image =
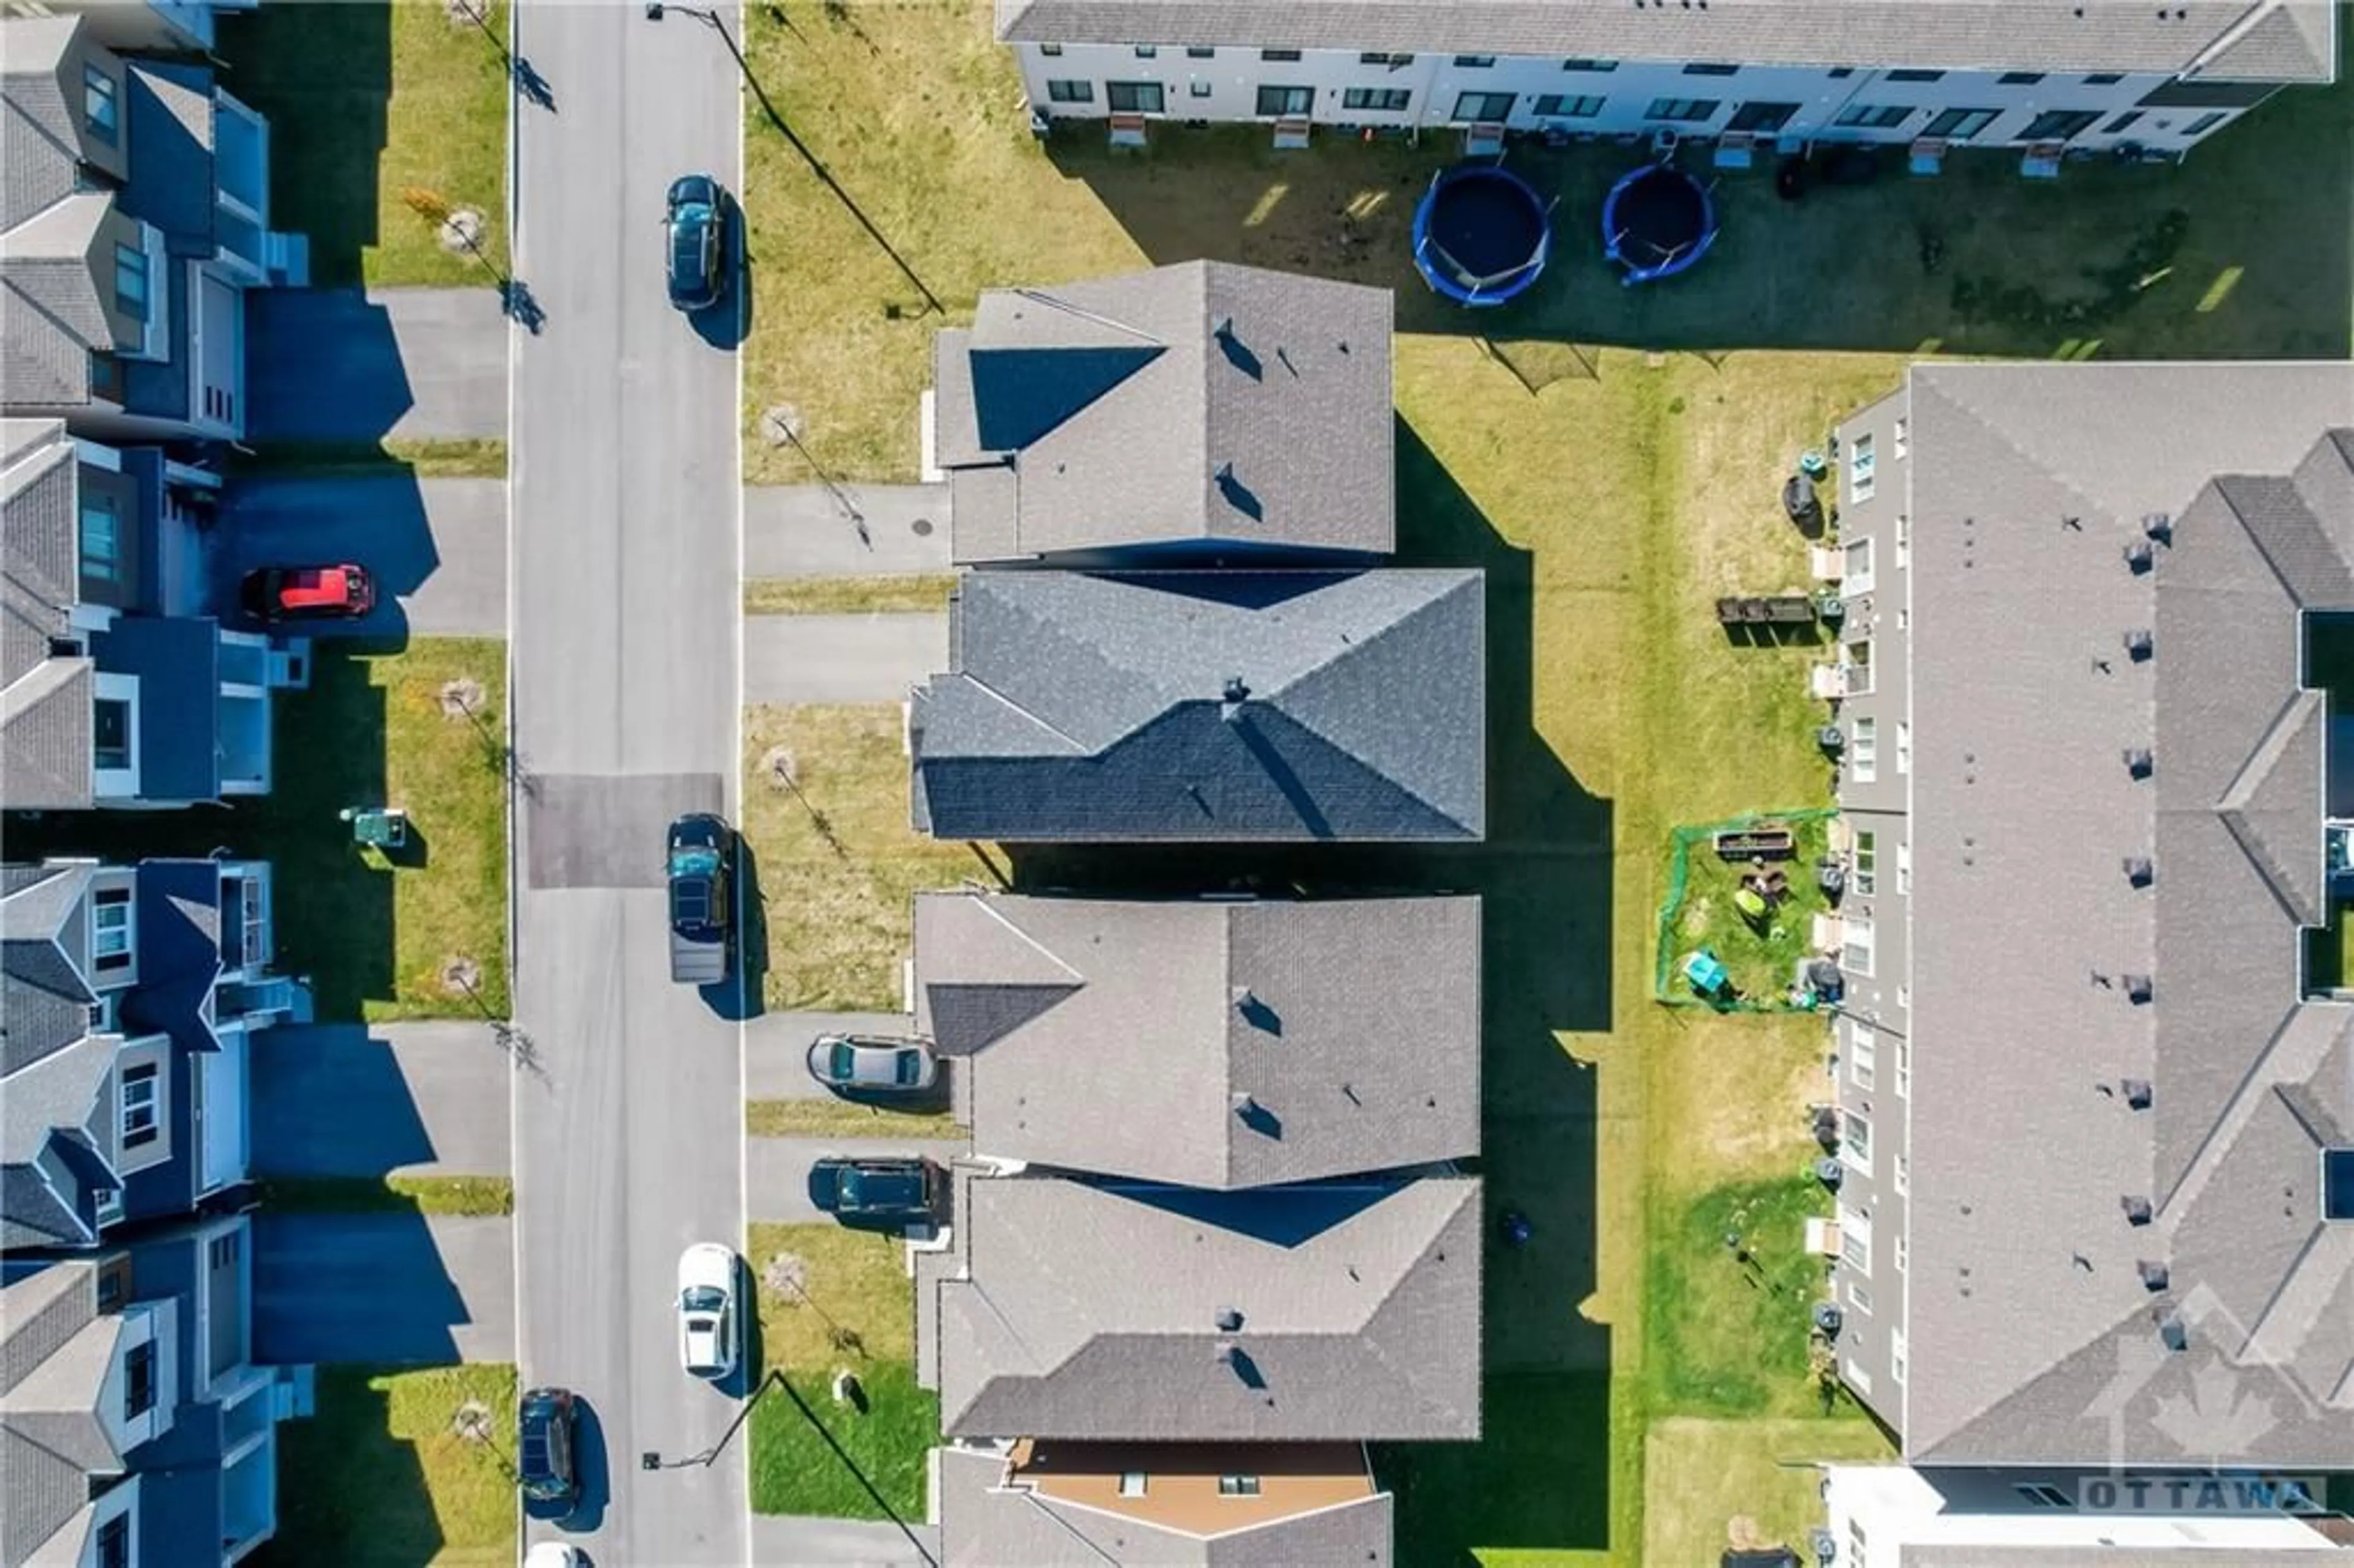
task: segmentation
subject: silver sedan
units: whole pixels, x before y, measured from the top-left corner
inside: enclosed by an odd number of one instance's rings
[[[811,1044],[808,1057],[809,1071],[817,1081],[838,1093],[857,1097],[920,1097],[931,1089],[938,1079],[938,1063],[928,1044],[923,1041],[853,1035],[821,1034]]]

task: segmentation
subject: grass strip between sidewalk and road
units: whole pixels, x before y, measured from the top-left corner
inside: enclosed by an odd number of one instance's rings
[[[394,1174],[376,1180],[363,1178],[269,1178],[258,1183],[263,1208],[275,1213],[355,1214],[394,1212],[441,1216],[508,1216],[514,1213],[514,1185],[509,1178],[479,1176],[415,1177]]]
[[[234,454],[228,469],[231,478],[260,476],[364,477],[406,472],[417,478],[505,478],[508,471],[508,450],[504,440],[487,438],[414,440],[387,438],[380,441],[311,442],[264,442]]]
[[[958,579],[950,573],[902,576],[747,578],[744,589],[744,611],[748,615],[945,611]]]

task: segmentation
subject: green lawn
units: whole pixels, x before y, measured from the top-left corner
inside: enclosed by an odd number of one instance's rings
[[[482,1176],[426,1177],[389,1175],[377,1181],[366,1179],[269,1179],[259,1184],[262,1206],[276,1213],[357,1213],[388,1212],[431,1215],[500,1216],[513,1214],[513,1184],[510,1179]]]
[[[319,1368],[316,1414],[280,1428],[279,1534],[250,1560],[265,1568],[304,1568],[327,1562],[354,1568],[482,1568],[514,1563],[518,1549],[517,1494],[509,1470],[517,1387],[514,1366],[484,1365],[393,1371],[340,1365]],[[453,1419],[467,1402],[477,1402],[490,1412],[489,1441],[472,1442],[455,1434]]]
[[[970,1130],[943,1113],[913,1114],[832,1098],[809,1097],[747,1102],[746,1128],[748,1135],[771,1137],[844,1137],[886,1139],[961,1139],[970,1137]]]
[[[310,237],[312,283],[322,285],[495,284],[505,265],[505,179],[509,90],[504,49],[507,34],[506,0],[487,0],[486,28],[456,20],[440,0],[340,0],[335,5],[276,2],[248,14],[223,16],[218,51],[225,63],[224,86],[271,122],[272,226]],[[472,208],[484,219],[483,260],[447,251],[403,196],[414,188],[436,193],[453,208]]]
[[[1811,1176],[1795,1174],[1773,1181],[1739,1182],[1704,1193],[1674,1216],[1671,1224],[1653,1226],[1646,1319],[1651,1342],[1649,1358],[1654,1408],[1725,1416],[1795,1414],[1819,1408],[1818,1392],[1808,1377],[1808,1311],[1826,1293],[1827,1260],[1803,1252],[1804,1219],[1831,1213],[1832,1202]]]
[[[901,963],[911,948],[913,893],[989,874],[974,849],[922,838],[908,825],[907,764],[902,747],[902,717],[896,705],[755,707],[746,713],[742,833],[756,865],[767,927],[765,997],[770,1010],[896,1011],[901,1003]]]
[[[369,475],[407,473],[417,478],[454,477],[505,478],[508,470],[506,442],[497,439],[385,440],[380,442],[268,442],[234,451],[227,471],[234,477],[254,474],[292,474],[365,477]]]
[[[745,611],[748,614],[802,614],[924,611],[945,611],[957,579],[950,573],[884,577],[753,578],[745,582]]]
[[[1827,819],[1816,817],[1791,821],[1797,853],[1775,864],[1787,876],[1788,892],[1762,920],[1754,920],[1736,906],[1735,895],[1754,868],[1749,861],[1727,862],[1716,855],[1707,834],[1690,839],[1681,851],[1687,880],[1667,929],[1661,956],[1670,998],[1690,999],[1692,991],[1681,974],[1684,957],[1704,948],[1723,962],[1738,997],[1749,1006],[1785,1006],[1799,957],[1808,952],[1813,916],[1830,908],[1816,880],[1816,867],[1828,844]],[[1678,852],[1670,851],[1670,874]]]
[[[10,825],[10,855],[82,854],[125,862],[149,856],[205,856],[218,847],[272,862],[278,968],[310,979],[321,1019],[380,1021],[424,1016],[506,1016],[504,736],[505,645],[496,639],[419,638],[399,652],[369,652],[340,640],[316,641],[310,687],[277,698],[274,790],[220,811],[59,813]],[[357,846],[337,811],[347,806],[388,804],[407,810],[410,842],[393,855]],[[457,680],[475,682],[482,694],[472,712],[444,709],[443,691]]]
[[[940,1440],[938,1395],[916,1387],[913,1368],[913,1297],[897,1240],[830,1224],[763,1224],[749,1226],[746,1257],[758,1285],[759,1360],[768,1371],[784,1372],[791,1390],[772,1389],[759,1399],[751,1419],[749,1461],[753,1509],[758,1512],[921,1520],[926,1511],[926,1454]],[[832,1374],[844,1368],[855,1373],[870,1400],[864,1411],[832,1400]],[[781,1267],[800,1281],[799,1288],[778,1288],[770,1276]]]

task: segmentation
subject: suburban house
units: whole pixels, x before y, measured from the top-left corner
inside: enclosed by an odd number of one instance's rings
[[[1237,1193],[1031,1175],[979,1177],[960,1170],[950,1249],[917,1255],[918,1383],[940,1391],[942,1430],[950,1438],[1253,1445],[1475,1438],[1479,1435],[1481,1187],[1476,1176],[1327,1183]]]
[[[224,1568],[247,1557],[277,1530],[277,1423],[310,1410],[310,1368],[260,1368],[250,1362],[250,1224],[244,1215],[207,1218],[99,1256],[8,1265],[0,1297],[0,1421],[8,1479],[0,1526],[0,1568],[56,1563],[103,1568]]]
[[[69,436],[58,420],[0,419],[0,524],[10,569],[0,590],[7,609],[0,646],[0,732],[9,809],[170,808],[269,791],[271,779],[273,693],[308,681],[308,641],[275,648],[262,634],[230,630],[193,610],[207,596],[202,539],[216,479],[149,448],[116,449]]]
[[[305,247],[269,228],[270,128],[262,119],[218,86],[206,65],[119,55],[100,44],[85,16],[60,14],[0,20],[0,57],[10,152],[0,224],[0,282],[5,282],[5,412],[63,418],[75,435],[112,441],[239,439],[245,420],[245,290],[304,278]]]
[[[1485,829],[1484,580],[1480,571],[1382,569],[1360,572],[1161,572],[1116,576],[1040,570],[965,573],[950,607],[950,669],[915,690],[907,716],[914,825],[941,839],[1024,841],[1479,841]]]
[[[308,1015],[308,999],[299,982],[273,973],[270,866],[255,861],[148,861],[133,868],[70,861],[0,867],[0,933],[5,933],[5,1069],[0,1071],[5,1149],[0,1149],[0,1251],[86,1252],[148,1221],[181,1214],[249,1179],[249,1033]]]
[[[72,16],[81,17],[91,37],[101,45],[117,51],[211,54],[217,44],[217,14],[223,12],[250,12],[258,8],[260,0],[0,0],[0,16]]]
[[[1908,143],[1928,164],[1948,148],[1992,144],[2024,149],[2028,165],[2044,173],[2069,151],[2178,156],[2284,86],[2328,84],[2336,70],[2335,7],[2326,0],[2191,0],[2178,5],[1953,3],[1828,5],[1799,0],[1497,0],[1480,4],[1399,5],[1383,0],[1302,0],[1288,5],[1240,5],[1215,0],[996,0],[996,36],[1014,51],[1034,111],[1044,119],[1107,121],[1113,142],[1141,142],[1151,121],[1266,122],[1278,145],[1303,145],[1312,128],[1417,132],[1447,127],[1570,135],[1713,138],[1732,163],[1748,151],[1820,141]]]
[[[2343,365],[1927,365],[1839,430],[1838,521],[1846,618],[1829,681],[1847,754],[1840,787],[1850,875],[1836,938],[1846,997],[1837,1024],[1839,1370],[1921,1469],[1834,1484],[1834,1528],[1856,1563],[1893,1564],[1901,1540],[1973,1540],[1959,1516],[2007,1510],[2052,1521],[1998,1538],[2074,1542],[2109,1504],[2085,1494],[2085,1469],[2155,1474],[2241,1466],[2284,1473],[2343,1468],[2354,1424],[2354,988],[2340,953],[2354,858],[2354,373]]]
[[[972,1127],[976,1149],[993,1159],[1212,1190],[1231,1190],[1437,1164],[1479,1151],[1479,900],[1475,896],[1379,899],[1111,901],[942,891],[916,895],[915,1028],[951,1062],[959,1119]]]
[[[943,474],[951,493],[953,558],[960,564],[1216,565],[1286,560],[1372,561],[1394,550],[1390,291],[1219,262],[1194,261],[1117,278],[981,293],[973,325],[938,334],[925,435],[926,469]]]
[[[1000,1449],[951,1446],[938,1450],[937,1512],[946,1568],[1084,1568],[1182,1564],[1211,1568],[1268,1568],[1272,1565],[1344,1564],[1386,1568],[1392,1559],[1393,1499],[1373,1482],[1364,1446],[1344,1443],[1264,1445],[1247,1453],[1214,1445],[1024,1441]]]

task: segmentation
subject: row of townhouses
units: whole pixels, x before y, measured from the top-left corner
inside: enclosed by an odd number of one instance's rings
[[[243,627],[220,602],[209,544],[221,500],[220,452],[246,432],[246,302],[250,291],[304,280],[303,243],[270,228],[270,126],[219,84],[210,59],[218,12],[249,7],[189,0],[15,0],[0,8],[7,154],[0,238],[0,545],[7,556],[0,653],[0,779],[7,810],[55,816],[47,839],[70,841],[74,813],[228,802],[271,789],[274,694],[308,681],[309,647]],[[269,1541],[278,1528],[278,1424],[310,1408],[310,1369],[255,1362],[249,1112],[252,1036],[309,1013],[305,988],[275,969],[270,864],[221,855],[120,865],[71,857],[0,866],[5,1022],[0,1058],[0,1434],[5,1443],[0,1565],[232,1564]]]
[[[2354,993],[2338,959],[2354,829],[2354,367],[2331,366],[1925,366],[1838,430],[1840,648],[1825,672],[1846,741],[1840,792],[1851,877],[1839,921],[1845,1001],[1836,1022],[1838,1366],[1846,1386],[1900,1437],[1911,1470],[1836,1470],[1829,1497],[1833,1535],[1855,1568],[1947,1561],[2009,1563],[2003,1543],[2115,1547],[2147,1563],[2200,1545],[2301,1552],[2331,1544],[2299,1518],[2150,1506],[2122,1510],[2117,1475],[2163,1486],[2212,1469],[2296,1478],[2344,1470],[2354,1453]]]
[[[1810,141],[1910,143],[1927,155],[1970,144],[2023,147],[2041,164],[2068,152],[2176,158],[2285,86],[2334,79],[2337,8],[2326,0],[2200,0],[2161,6],[2112,0],[1925,0],[1919,4],[1783,0],[1444,0],[1411,5],[1359,0],[1250,5],[1211,0],[996,0],[996,36],[1013,50],[1033,110],[1043,119],[1107,121],[1115,141],[1141,140],[1152,121],[1269,123],[1279,145],[1299,145],[1317,125],[1355,132],[1479,127],[1484,133],[1705,137],[1731,150],[1800,146]]]

